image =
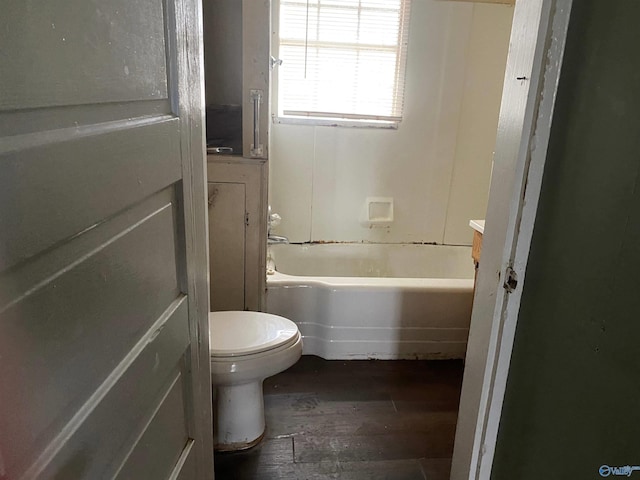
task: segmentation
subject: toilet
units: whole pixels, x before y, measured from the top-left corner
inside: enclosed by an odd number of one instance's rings
[[[218,451],[234,451],[249,448],[259,443],[265,433],[265,422],[262,384],[264,379],[286,370],[298,361],[302,353],[302,338],[295,323],[283,317],[260,312],[240,311],[209,312],[211,375],[214,405],[214,448]]]

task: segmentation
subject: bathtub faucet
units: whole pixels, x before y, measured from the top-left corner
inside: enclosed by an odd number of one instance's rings
[[[284,236],[275,235],[271,233],[271,229],[276,226],[280,224],[281,218],[277,213],[271,213],[271,207],[269,204],[268,209],[268,221],[267,238],[267,242],[269,245],[274,244],[288,244],[289,242],[288,238]]]
[[[272,235],[269,235],[267,240],[269,245],[276,244],[288,244],[289,242],[288,238],[284,236],[274,235],[270,234]]]

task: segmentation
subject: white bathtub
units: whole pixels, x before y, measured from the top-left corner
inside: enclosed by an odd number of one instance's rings
[[[470,247],[422,245],[350,244],[313,244],[309,245],[275,245],[270,247],[266,303],[268,312],[284,316],[296,322],[304,338],[304,354],[314,354],[326,359],[440,359],[464,358],[471,312],[474,273]]]

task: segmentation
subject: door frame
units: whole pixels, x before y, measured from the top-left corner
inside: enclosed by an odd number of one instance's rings
[[[473,479],[478,480],[490,478],[515,335],[529,252],[540,192],[570,16],[572,0],[518,0],[515,7],[497,135],[483,246],[474,301],[451,475],[452,480]]]
[[[186,284],[181,287],[187,295],[189,314],[189,326],[192,345],[198,345],[190,351],[192,364],[197,365],[199,374],[190,386],[196,410],[189,415],[200,423],[200,428],[194,428],[200,437],[195,439],[198,470],[195,478],[213,478],[213,439],[212,396],[210,370],[209,325],[209,269],[207,191],[205,123],[204,60],[203,33],[203,11],[202,0],[176,0],[174,5],[175,11],[175,24],[167,27],[173,35],[175,54],[170,54],[173,47],[169,44],[173,89],[178,95],[172,97],[172,109],[180,118],[182,165],[183,212],[184,216]],[[171,0],[164,4],[171,8]],[[186,461],[185,456],[178,461]]]

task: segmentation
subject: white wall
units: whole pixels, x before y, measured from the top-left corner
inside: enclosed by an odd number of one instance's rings
[[[435,0],[414,0],[412,5],[404,118],[398,130],[364,129],[273,124],[271,140],[270,203],[284,220],[276,232],[288,236],[291,242],[328,241],[427,242],[469,244],[473,235],[467,226],[469,218],[483,218],[486,207],[491,164],[513,7],[501,5],[473,4]],[[394,197],[395,221],[390,228],[366,228],[358,221],[367,196]]]

